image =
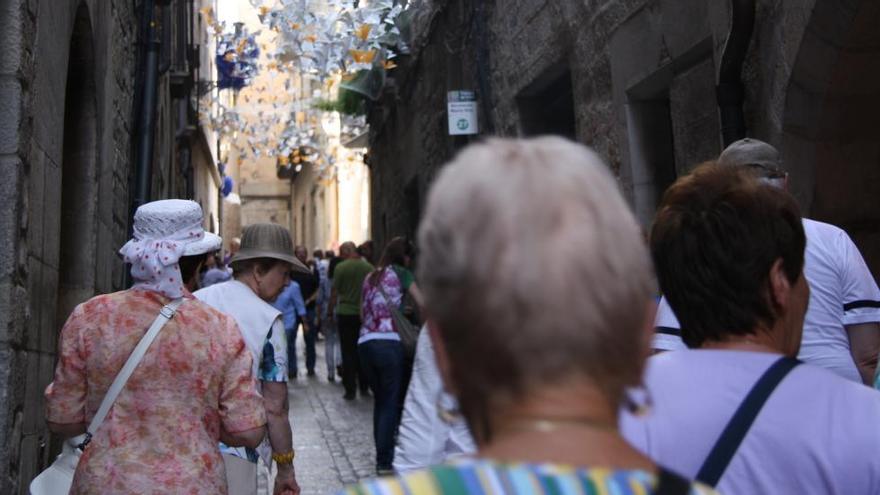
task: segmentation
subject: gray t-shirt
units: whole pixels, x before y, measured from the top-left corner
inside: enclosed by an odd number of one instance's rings
[[[817,367],[802,363],[787,375],[766,402],[716,488],[722,494],[798,493],[853,494],[880,493],[880,393]],[[656,462],[687,477],[694,478],[725,426],[757,380],[781,356],[767,353],[713,350],[686,350],[659,354],[649,359],[645,383],[653,401],[652,411],[644,417],[635,417],[627,413],[621,415],[621,432],[629,442]]]

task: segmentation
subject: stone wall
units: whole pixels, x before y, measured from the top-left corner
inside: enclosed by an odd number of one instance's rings
[[[57,334],[72,305],[93,294],[120,289],[124,282],[123,268],[114,252],[126,239],[134,86],[136,22],[132,2],[43,0],[2,2],[0,24],[4,48],[0,60],[0,162],[4,178],[2,196],[6,201],[0,221],[0,331],[0,446],[0,493],[26,493],[29,480],[45,466],[55,442],[47,433],[43,409],[43,391],[53,376]]]
[[[4,174],[0,192],[6,203],[0,214],[0,356],[0,456],[0,493],[26,493],[29,482],[61,448],[57,438],[48,434],[45,422],[43,392],[53,378],[58,333],[74,306],[94,295],[124,289],[126,281],[125,267],[116,252],[127,241],[131,206],[129,190],[133,183],[138,83],[138,45],[142,2],[100,0],[8,0],[0,3],[0,40],[5,48],[0,53],[0,173]],[[171,71],[160,75],[151,199],[185,196],[186,180],[177,158],[177,144],[197,146],[196,163],[209,174],[205,194],[213,195],[204,202],[216,206],[216,171],[206,142],[180,140],[181,131],[192,131],[181,118],[171,94]],[[166,37],[161,59],[166,70],[178,39]],[[184,60],[174,67],[194,77]],[[166,29],[179,16],[165,12]]]
[[[466,89],[478,92],[482,135],[520,136],[549,131],[567,135],[596,149],[619,179],[620,187],[644,225],[648,225],[664,188],[699,162],[716,157],[722,147],[715,91],[717,72],[730,26],[729,1],[631,0],[588,1],[510,0],[502,2],[468,2],[461,0],[438,0],[421,4],[416,16],[416,33],[412,54],[400,58],[399,67],[390,73],[393,82],[370,112],[373,232],[380,245],[392,235],[414,233],[429,182],[439,167],[469,140],[447,136],[445,92]],[[877,275],[880,271],[880,211],[872,201],[880,191],[876,161],[880,160],[875,109],[880,107],[880,70],[876,48],[880,43],[872,23],[880,19],[880,8],[868,0],[785,2],[781,0],[758,0],[754,32],[743,70],[747,134],[778,146],[791,173],[790,187],[807,215],[841,224],[854,237]],[[558,121],[535,122],[534,106],[559,104],[561,87],[568,94],[574,125],[560,131]],[[485,22],[481,22],[480,5],[485,5]]]

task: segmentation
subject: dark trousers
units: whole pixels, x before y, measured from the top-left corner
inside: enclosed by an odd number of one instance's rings
[[[285,330],[287,341],[288,367],[288,374],[291,378],[297,376],[298,367],[297,362],[296,342],[298,325],[295,322],[293,327],[286,327]]]
[[[317,336],[316,319],[316,313],[314,308],[307,309],[306,319],[310,330],[304,333],[304,337],[306,358],[306,369],[309,374],[313,374],[316,366],[316,340]]]
[[[362,391],[368,389],[368,381],[358,362],[358,350],[357,339],[358,341],[361,322],[360,317],[356,315],[337,315],[338,327],[343,364],[343,373],[342,380],[346,395],[355,395],[359,384]]]
[[[361,365],[366,372],[374,397],[373,428],[377,468],[391,468],[394,454],[395,438],[400,419],[400,404],[402,393],[402,384],[404,376],[404,357],[401,342],[393,340],[371,340],[359,345],[358,350]]]
[[[314,312],[307,313],[306,317],[310,330],[304,333],[304,337],[306,360],[306,368],[309,373],[313,373],[316,365],[316,333],[314,325]],[[285,328],[287,338],[289,375],[292,377],[298,375],[298,358],[296,350],[296,340],[300,321],[298,318],[292,328]]]

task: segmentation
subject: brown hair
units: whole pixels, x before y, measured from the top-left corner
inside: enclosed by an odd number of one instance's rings
[[[787,278],[793,283],[801,276],[806,241],[797,204],[787,192],[757,180],[753,170],[743,166],[719,166],[714,162],[707,162],[673,184],[665,193],[651,232],[651,250],[661,289],[678,318],[685,343],[691,347],[698,347],[707,340],[721,340],[727,335],[752,334],[760,321],[770,326],[778,318],[769,299],[769,273],[773,263],[780,258]]]
[[[197,274],[199,268],[206,260],[210,253],[201,254],[181,257],[178,262],[182,280],[185,284],[191,281]]]
[[[368,282],[371,286],[375,286],[379,279],[378,275],[391,265],[397,265],[405,267],[406,263],[408,257],[412,257],[414,250],[412,244],[403,237],[394,237],[386,246],[375,270],[369,275]]]

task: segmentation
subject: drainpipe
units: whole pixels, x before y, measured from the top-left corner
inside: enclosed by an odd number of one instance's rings
[[[189,130],[190,124],[188,116],[188,99],[182,98],[176,101],[178,112],[178,132],[177,141],[180,172],[183,176],[185,185],[185,194],[187,199],[195,199],[194,182],[194,173],[192,163],[192,147],[194,139]]]
[[[756,4],[755,0],[731,0],[731,28],[722,55],[716,92],[717,101],[719,109],[723,143],[724,148],[735,141],[746,137],[746,127],[743,106],[745,95],[744,87],[741,78],[742,69],[754,27]]]
[[[495,132],[491,101],[492,97],[491,88],[488,72],[489,72],[490,56],[487,32],[487,22],[486,2],[476,2],[475,9],[477,39],[476,56],[478,80],[484,120],[485,134],[491,135]]]
[[[150,201],[151,191],[155,117],[157,97],[159,50],[160,44],[157,32],[157,25],[156,6],[154,0],[144,0],[143,13],[146,19],[144,37],[146,48],[143,73],[143,86],[138,129],[138,140],[136,162],[134,201],[133,210]]]

